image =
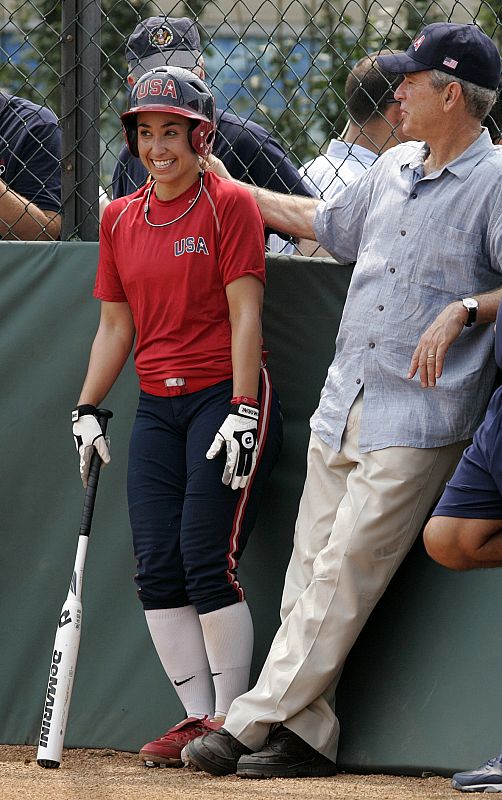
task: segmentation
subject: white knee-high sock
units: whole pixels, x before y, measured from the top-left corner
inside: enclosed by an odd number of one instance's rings
[[[185,709],[187,716],[212,717],[214,713],[214,691],[199,617],[193,605],[179,608],[146,610],[145,615],[149,630],[159,658]]]
[[[199,616],[207,654],[213,678],[215,693],[215,717],[225,716],[233,700],[249,689],[249,677],[254,640],[253,624],[248,604],[244,601]]]

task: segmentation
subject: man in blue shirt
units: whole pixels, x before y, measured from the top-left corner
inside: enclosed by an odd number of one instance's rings
[[[61,135],[57,119],[52,111],[22,98],[0,92],[0,238],[27,240],[58,239],[60,232],[61,181],[60,164]]]
[[[339,725],[332,704],[346,658],[370,614],[412,544],[483,415],[495,379],[492,326],[502,291],[502,156],[481,124],[495,101],[500,75],[500,58],[494,43],[474,25],[438,23],[425,27],[405,53],[377,57],[380,68],[405,75],[394,94],[401,106],[403,134],[415,139],[386,151],[369,170],[328,201],[279,196],[251,187],[267,223],[297,237],[315,239],[340,262],[356,262],[336,342],[336,354],[312,420],[306,478],[283,595],[280,626],[255,688],[233,702],[222,730],[192,741],[185,749],[186,760],[216,775],[234,772],[243,777],[335,775]]]

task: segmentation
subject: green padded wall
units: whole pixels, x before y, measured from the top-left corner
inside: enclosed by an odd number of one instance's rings
[[[84,375],[90,345],[98,319],[99,303],[91,298],[98,245],[81,243],[4,243],[0,243],[0,357],[2,388],[1,435],[1,552],[0,743],[35,743],[38,734],[55,625],[67,589],[75,551],[83,496],[69,418]],[[338,709],[342,723],[340,764],[354,771],[445,772],[475,764],[497,748],[502,737],[500,683],[502,639],[499,633],[498,604],[502,589],[498,572],[454,575],[429,562],[418,541],[352,652],[339,690]],[[115,412],[109,428],[112,441],[112,463],[102,473],[84,579],[83,635],[66,740],[67,745],[135,750],[180,719],[182,711],[153,652],[133,583],[134,567],[125,495],[127,444],[138,392],[132,364],[128,364],[105,404]],[[315,408],[331,356],[351,270],[334,262],[270,256],[264,325],[272,377],[280,393],[285,419],[285,446],[263,501],[259,521],[241,564],[241,580],[246,588],[256,627],[255,678],[277,626],[280,596],[304,474],[309,416]]]

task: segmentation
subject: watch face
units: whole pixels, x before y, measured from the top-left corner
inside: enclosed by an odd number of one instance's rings
[[[476,309],[478,306],[478,302],[475,300],[471,298],[467,298],[462,301],[464,306],[468,309]]]

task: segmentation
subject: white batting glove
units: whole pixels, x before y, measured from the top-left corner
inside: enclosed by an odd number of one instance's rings
[[[107,441],[104,436],[96,416],[97,410],[93,405],[82,405],[77,407],[72,411],[73,433],[76,448],[80,456],[80,474],[84,488],[87,487],[91,459],[95,449],[102,460],[103,464],[108,464],[110,461],[110,455]]]
[[[259,409],[241,402],[232,406],[232,410],[218,430],[214,440],[206,454],[206,458],[213,459],[219,454],[224,444],[226,444],[226,461],[221,481],[226,485],[230,484],[232,489],[238,489],[245,488],[256,463],[257,455],[257,432],[259,416]]]

